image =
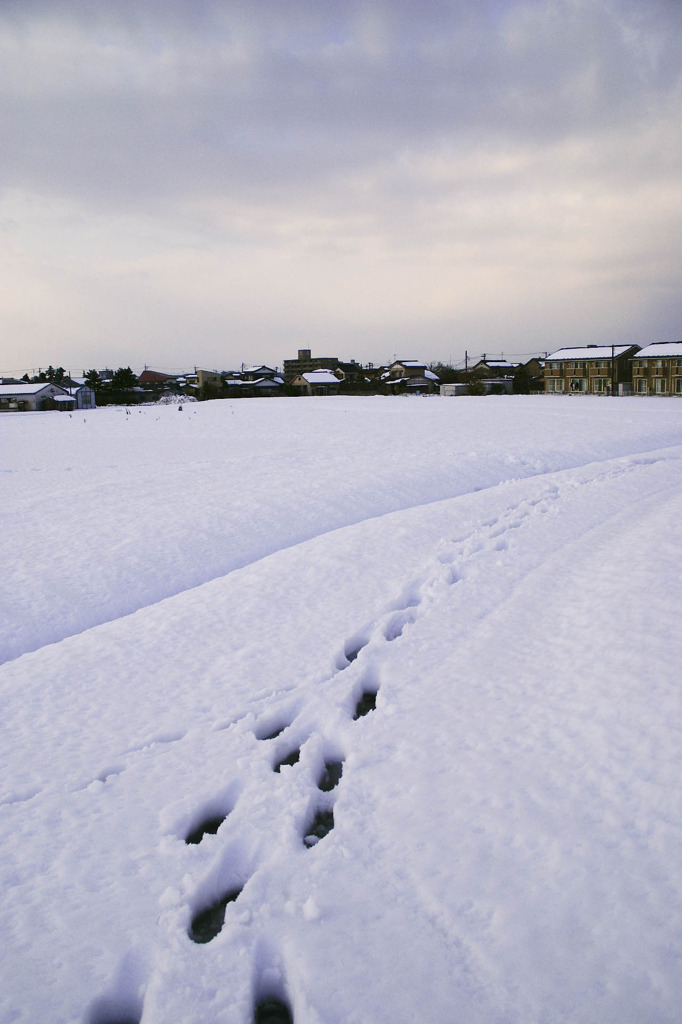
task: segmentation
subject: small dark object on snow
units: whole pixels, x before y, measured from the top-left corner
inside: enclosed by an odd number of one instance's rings
[[[254,1020],[254,1024],[293,1024],[293,1019],[289,1007],[284,1003],[277,999],[265,999],[258,1002],[255,1008]]]
[[[375,710],[376,706],[376,692],[369,691],[365,691],[361,696],[356,706],[355,710],[354,719],[356,720],[366,715],[370,712]]]
[[[343,772],[343,762],[338,761],[332,762],[325,762],[324,771],[318,783],[318,788],[326,793],[333,790],[340,780]]]

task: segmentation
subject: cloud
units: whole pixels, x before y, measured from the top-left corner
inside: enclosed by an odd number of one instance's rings
[[[203,302],[207,337],[215,338],[222,315],[238,320],[243,337],[263,338],[258,315],[293,332],[331,320],[366,339],[388,336],[402,324],[434,323],[434,337],[459,317],[465,328],[489,340],[505,317],[491,315],[490,296],[523,323],[518,332],[529,335],[537,279],[543,281],[545,309],[534,323],[556,320],[575,286],[591,293],[600,281],[605,303],[629,289],[637,294],[636,323],[642,323],[654,280],[659,305],[676,311],[667,294],[679,281],[672,253],[680,225],[682,6],[672,0],[484,0],[477,4],[450,2],[232,2],[129,3],[5,1],[0,18],[0,123],[7,144],[0,154],[0,171],[7,190],[0,206],[0,232],[22,251],[27,294],[78,291],[74,282],[86,280],[102,306],[112,303],[112,282],[146,280],[150,291],[172,293],[177,319],[190,323]],[[159,336],[157,328],[145,306],[130,294],[138,335]],[[220,280],[227,267],[244,298],[220,302]],[[17,269],[11,324],[20,323],[21,277]],[[82,300],[76,317],[82,333],[92,312]],[[205,279],[201,288],[189,280],[199,270]]]
[[[215,4],[177,4],[154,15],[154,5],[27,5],[19,23],[6,19],[1,39],[3,91],[5,136],[17,140],[4,158],[5,179],[15,186],[26,182],[114,202],[146,202],[161,195],[174,198],[207,192],[250,195],[335,185],[340,175],[415,151],[428,151],[448,144],[459,149],[524,142],[543,146],[571,136],[590,137],[607,128],[636,124],[678,94],[670,75],[680,48],[661,24],[646,24],[647,37],[627,9],[583,2],[515,4],[443,5],[429,3],[361,6],[302,4],[274,12],[269,5],[226,5],[218,16]]]

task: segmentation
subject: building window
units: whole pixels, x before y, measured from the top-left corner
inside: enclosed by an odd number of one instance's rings
[[[604,378],[598,377],[593,380],[593,389],[594,393],[603,393],[604,387]]]
[[[656,394],[664,394],[666,390],[666,383],[665,378],[661,377],[656,377],[654,381],[654,388]]]
[[[682,394],[682,377],[677,377],[675,380],[675,394]]]
[[[643,394],[647,394],[647,381],[645,377],[642,377],[637,380],[637,389],[638,393]]]

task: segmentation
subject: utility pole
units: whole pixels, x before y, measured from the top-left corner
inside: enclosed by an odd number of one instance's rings
[[[612,350],[611,355],[611,392],[612,396],[617,396],[616,384],[615,361],[615,345],[612,344],[611,347]]]

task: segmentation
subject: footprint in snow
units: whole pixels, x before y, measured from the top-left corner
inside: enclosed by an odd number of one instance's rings
[[[206,835],[215,835],[220,827],[227,818],[227,814],[220,816],[212,816],[205,819],[188,834],[185,838],[185,843],[189,845],[198,845]]]
[[[309,848],[316,845],[320,840],[324,838],[331,832],[334,827],[334,817],[332,809],[319,808],[307,829],[306,829],[303,841],[305,846]]]
[[[324,792],[330,792],[337,786],[342,776],[343,768],[343,761],[326,761],[323,771],[318,782],[318,789]]]
[[[121,1017],[117,1016],[111,1017],[107,1016],[103,1017],[91,1018],[90,1024],[140,1024],[140,1018],[136,1017]]]
[[[387,642],[391,642],[400,637],[406,625],[414,622],[416,617],[414,610],[405,610],[392,616],[384,629],[384,637]]]
[[[242,892],[243,886],[232,889],[225,893],[217,900],[197,913],[192,919],[188,933],[193,942],[200,944],[205,944],[211,941],[219,934],[223,927],[227,905],[237,899]]]
[[[289,1006],[284,1002],[278,999],[267,998],[259,1001],[255,1006],[254,1017],[254,1024],[293,1024],[293,1018]]]
[[[188,845],[199,845],[206,836],[216,834],[224,822],[234,809],[240,793],[241,786],[232,784],[221,793],[206,801],[196,809],[194,815],[177,828],[175,834],[184,838],[184,842]]]
[[[281,735],[287,729],[291,723],[285,720],[274,724],[265,725],[254,730],[254,734],[259,741],[266,741],[274,739]]]
[[[354,721],[365,716],[376,709],[376,702],[377,692],[372,690],[364,690],[357,702],[354,713]]]
[[[349,667],[356,660],[363,649],[369,644],[370,636],[365,630],[348,639],[344,645],[343,651],[337,659],[336,667],[339,672]]]
[[[300,747],[293,750],[284,757],[275,763],[273,770],[278,773],[280,772],[282,767],[295,765],[300,760]]]

